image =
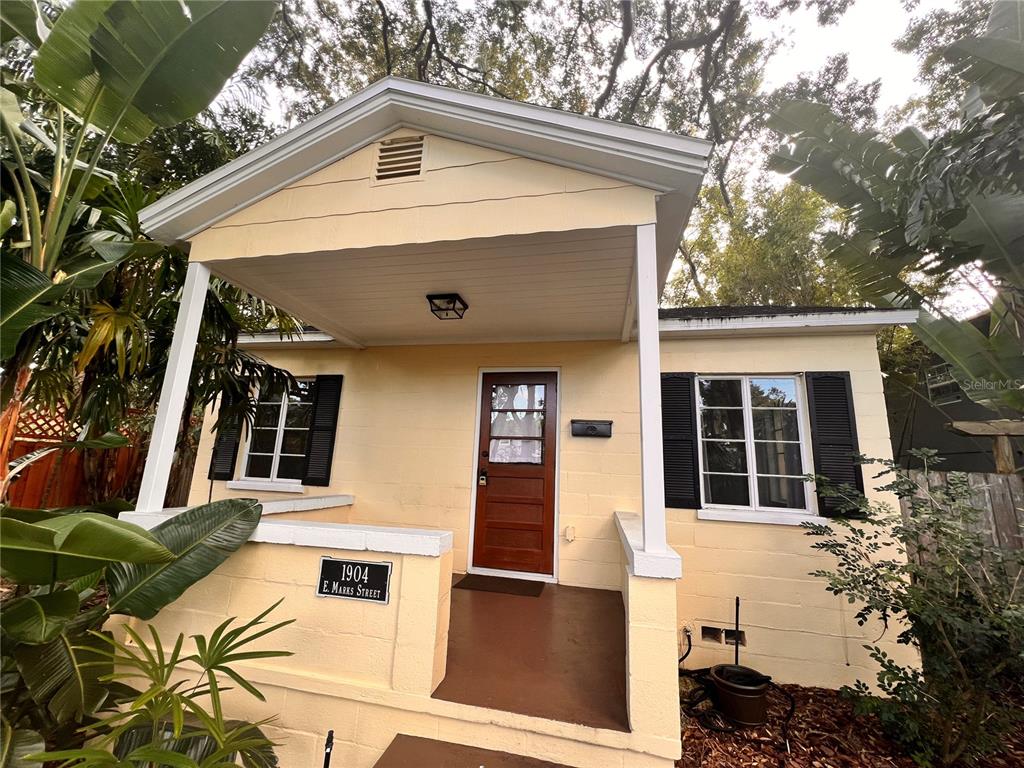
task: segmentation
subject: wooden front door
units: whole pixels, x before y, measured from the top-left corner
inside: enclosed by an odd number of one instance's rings
[[[477,567],[553,575],[554,543],[554,510],[557,413],[557,378],[554,372],[484,373],[482,381],[479,453],[474,538],[473,565]]]

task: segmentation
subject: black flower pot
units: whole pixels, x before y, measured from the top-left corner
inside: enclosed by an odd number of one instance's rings
[[[724,716],[738,724],[746,726],[762,725],[767,721],[767,693],[770,683],[770,678],[750,668],[732,664],[722,664],[711,668],[710,677],[715,689],[714,703],[716,707]]]

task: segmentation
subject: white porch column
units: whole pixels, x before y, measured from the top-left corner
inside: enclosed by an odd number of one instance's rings
[[[156,416],[136,507],[136,512],[156,512],[163,508],[177,437],[189,383],[210,274],[209,269],[201,262],[190,262],[188,267],[158,404]]]
[[[636,227],[636,306],[639,373],[642,479],[642,528],[643,548],[646,553],[667,552],[663,459],[658,304],[659,305],[655,224],[645,224]]]

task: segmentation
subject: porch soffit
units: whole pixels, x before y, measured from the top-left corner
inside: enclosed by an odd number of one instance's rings
[[[388,345],[618,339],[629,301],[635,246],[635,228],[628,226],[440,242],[208,261],[211,271],[310,323],[345,345],[357,347]],[[463,320],[441,322],[428,312],[426,294],[457,292],[470,304]]]

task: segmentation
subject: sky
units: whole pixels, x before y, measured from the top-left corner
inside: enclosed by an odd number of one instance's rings
[[[765,86],[772,88],[785,84],[802,72],[819,70],[829,56],[844,52],[848,53],[850,76],[862,82],[869,82],[880,78],[879,113],[903,103],[921,89],[915,78],[917,63],[913,56],[896,51],[891,45],[903,32],[910,17],[900,0],[858,0],[834,26],[819,28],[814,10],[803,8],[776,21],[755,20],[755,26],[774,32],[787,39],[788,50],[781,50],[767,63]],[[955,6],[954,0],[922,0],[914,13],[918,15],[935,8]]]
[[[770,89],[790,81],[802,72],[819,70],[829,56],[844,52],[848,53],[849,75],[862,82],[882,81],[877,106],[879,115],[904,103],[908,98],[921,92],[921,85],[916,81],[917,63],[913,56],[895,50],[891,44],[904,32],[910,14],[904,8],[901,0],[858,0],[834,26],[819,27],[813,10],[802,9],[774,22],[755,20],[756,24],[787,39],[787,49],[779,51],[766,65],[765,86]],[[942,304],[943,309],[958,317],[970,317],[986,309],[985,301],[976,291],[964,286],[951,292]],[[915,16],[936,8],[955,6],[955,0],[921,0],[915,11]]]

